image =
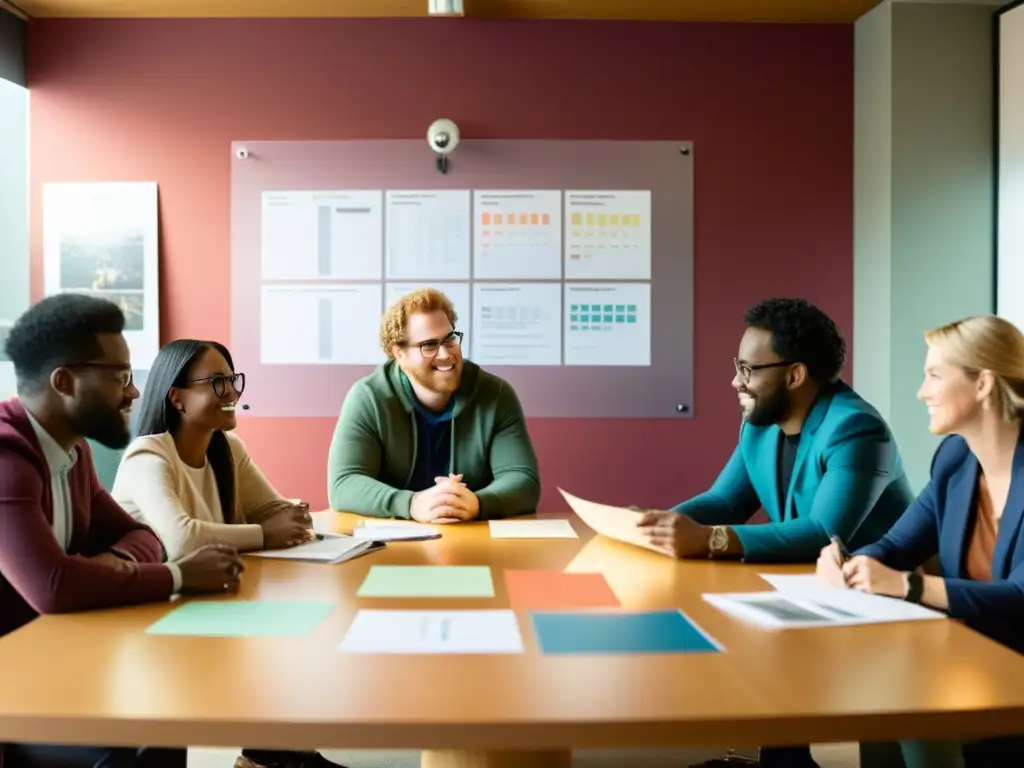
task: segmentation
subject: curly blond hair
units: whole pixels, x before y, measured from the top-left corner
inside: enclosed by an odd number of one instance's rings
[[[451,302],[442,292],[431,288],[422,288],[409,293],[398,299],[388,307],[382,318],[380,330],[380,343],[383,350],[390,360],[394,358],[393,348],[407,342],[405,335],[407,323],[410,316],[417,313],[431,313],[437,311],[443,311],[454,329],[457,319],[457,315]]]

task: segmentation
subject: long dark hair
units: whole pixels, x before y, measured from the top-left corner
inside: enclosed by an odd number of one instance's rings
[[[168,433],[176,434],[181,422],[180,414],[168,398],[171,387],[183,387],[187,385],[188,373],[192,364],[201,354],[210,349],[218,351],[225,359],[233,372],[234,366],[231,354],[225,346],[216,342],[191,339],[179,339],[169,343],[159,351],[150,370],[144,389],[137,429],[138,436]],[[208,447],[206,455],[215,476],[223,516],[226,524],[234,521],[236,491],[232,453],[225,434],[219,430],[215,430]]]

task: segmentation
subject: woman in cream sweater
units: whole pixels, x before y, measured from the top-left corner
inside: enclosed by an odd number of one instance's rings
[[[278,494],[250,458],[241,440],[230,431],[236,426],[235,409],[245,383],[244,374],[235,372],[229,351],[218,343],[183,339],[172,342],[160,350],[152,367],[142,400],[137,437],[126,450],[119,467],[111,494],[132,515],[153,528],[164,544],[169,559],[177,559],[214,540],[245,551],[293,546],[308,538],[312,523],[307,506],[294,504]]]
[[[240,551],[288,547],[303,542],[311,535],[312,522],[307,506],[290,502],[278,494],[250,458],[241,440],[230,432],[236,426],[235,409],[245,385],[245,375],[235,371],[231,355],[222,344],[184,339],[172,342],[160,350],[150,372],[142,400],[137,437],[125,451],[111,494],[130,514],[149,525],[160,537],[172,561],[214,540],[232,545]],[[234,768],[339,768],[318,753],[244,750]]]

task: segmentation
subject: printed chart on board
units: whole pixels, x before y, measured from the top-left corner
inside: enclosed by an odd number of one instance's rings
[[[375,324],[366,322],[408,292],[428,286],[440,290],[452,301],[470,358],[482,365],[541,366],[651,366],[652,192],[643,190],[379,190],[263,191],[261,202],[261,251],[260,360],[265,365],[375,365],[384,361]]]

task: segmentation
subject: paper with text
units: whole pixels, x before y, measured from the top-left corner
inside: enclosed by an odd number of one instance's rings
[[[558,280],[562,277],[561,204],[561,190],[476,190],[474,194],[474,278],[486,280]]]
[[[317,191],[263,191],[262,196],[262,275],[265,280],[380,280],[382,276],[383,254],[383,190],[362,190],[340,191],[321,190]]]
[[[562,330],[561,315],[562,289],[560,283],[476,283],[473,288],[473,320],[472,359],[480,365],[518,365],[559,366],[562,359]]]
[[[470,240],[471,220],[470,210],[471,200],[470,190],[447,190],[399,191],[387,190],[385,228],[386,278],[390,280],[417,281],[422,280],[467,280],[470,276],[471,246]]]
[[[514,611],[508,610],[419,611],[360,610],[340,646],[341,651],[353,653],[400,654],[438,654],[451,653],[474,654],[520,654],[525,650]]]
[[[564,289],[565,341],[565,366],[651,366],[651,283],[566,283]]]
[[[920,605],[882,596],[865,594],[857,591],[822,587],[817,590],[801,587],[792,592],[768,591],[750,593],[704,594],[704,600],[725,612],[759,626],[776,629],[855,625],[943,619],[946,615]]]

